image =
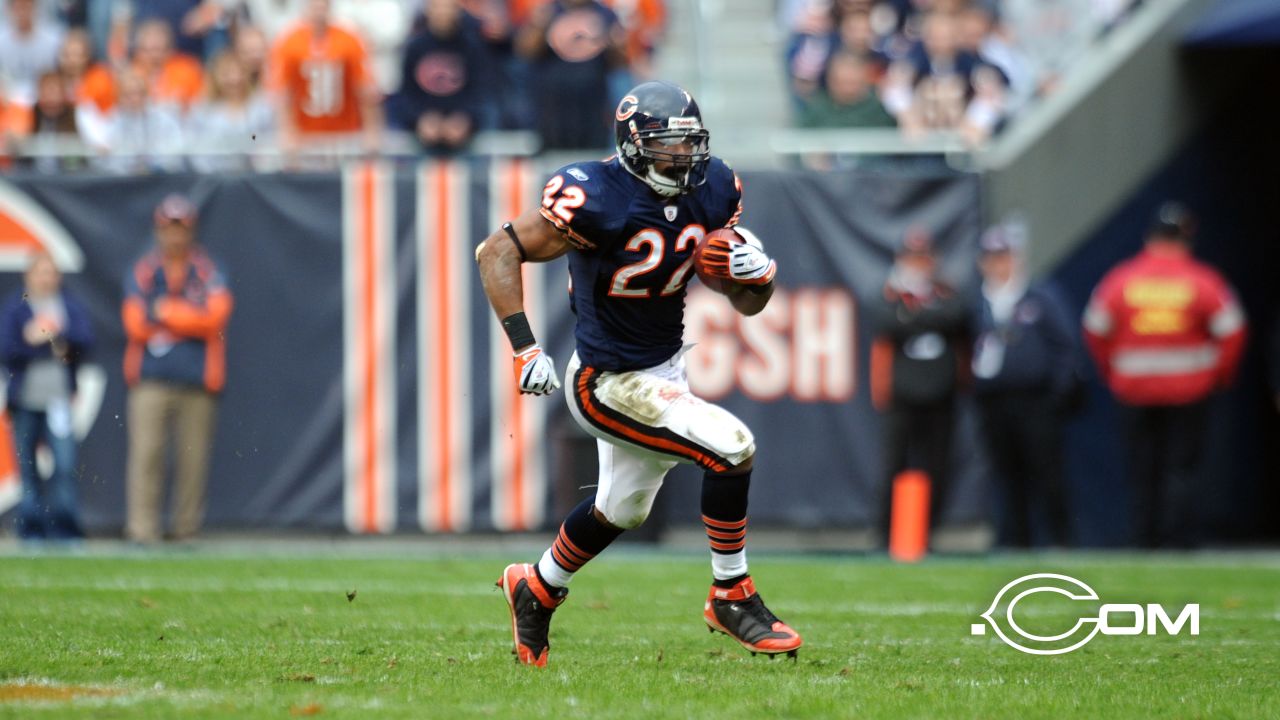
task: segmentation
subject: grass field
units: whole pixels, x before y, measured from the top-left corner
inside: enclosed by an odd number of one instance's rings
[[[45,718],[199,717],[594,718],[930,717],[959,718],[1280,718],[1280,556],[1273,554],[1154,556],[1080,554],[931,560],[916,566],[897,566],[877,558],[753,555],[753,575],[770,606],[807,638],[798,661],[754,659],[722,636],[708,634],[699,617],[709,577],[703,556],[611,550],[581,575],[553,625],[551,667],[540,671],[513,664],[506,607],[493,583],[509,558],[464,554],[451,558],[409,550],[406,557],[301,554],[294,557],[198,549],[175,553],[90,552],[82,556],[12,554],[0,557],[0,717]],[[1201,603],[1200,636],[1100,637],[1067,656],[1039,657],[1018,653],[992,636],[970,637],[970,628],[1003,584],[1026,573],[1053,571],[1080,578],[1109,602]],[[1080,608],[1067,600],[1027,610],[1032,622],[1064,629]]]

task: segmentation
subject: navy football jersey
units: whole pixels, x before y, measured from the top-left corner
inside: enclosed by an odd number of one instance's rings
[[[655,366],[670,358],[682,348],[684,303],[687,282],[692,278],[692,249],[707,232],[736,224],[742,211],[740,183],[735,173],[720,159],[711,158],[705,184],[677,197],[662,197],[628,171],[614,157],[606,161],[569,164],[554,174],[544,189],[541,211],[577,248],[570,253],[571,305],[576,317],[577,354],[584,365],[611,371],[633,370]]]

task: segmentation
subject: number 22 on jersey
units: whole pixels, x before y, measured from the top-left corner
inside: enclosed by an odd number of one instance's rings
[[[655,229],[645,229],[633,236],[624,247],[628,251],[639,252],[648,247],[648,254],[639,261],[624,266],[615,271],[608,294],[613,297],[638,298],[651,298],[651,289],[629,287],[628,283],[640,276],[652,272],[661,265],[665,252],[665,239],[662,233]],[[691,253],[672,273],[660,293],[661,297],[677,294],[684,286],[694,261]],[[705,234],[705,228],[696,223],[684,228],[676,239],[674,251],[679,254],[697,244]]]
[[[624,248],[632,252],[642,252],[647,246],[648,252],[643,259],[619,268],[615,273],[610,284],[609,295],[613,297],[630,298],[648,298],[652,296],[651,288],[629,287],[629,283],[638,277],[654,271],[661,265],[666,251],[664,235],[657,229],[645,229],[630,238]],[[563,176],[557,175],[550,180],[544,188],[542,206],[557,218],[566,223],[573,221],[576,210],[584,205],[587,199],[582,188],[572,185],[566,186]],[[677,294],[684,287],[694,259],[691,255],[674,270],[660,292],[661,297]],[[681,253],[698,243],[706,233],[705,228],[697,223],[684,228],[676,239],[674,252]]]

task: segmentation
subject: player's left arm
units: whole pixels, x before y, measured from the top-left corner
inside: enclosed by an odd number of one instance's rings
[[[748,243],[736,246],[729,251],[729,265],[730,277],[737,282],[729,286],[726,295],[734,309],[746,317],[756,315],[766,307],[773,294],[777,263],[764,252],[763,243],[754,234],[738,225],[743,211],[742,184],[738,174],[732,173],[734,191],[730,199],[731,214],[725,226],[734,228]]]

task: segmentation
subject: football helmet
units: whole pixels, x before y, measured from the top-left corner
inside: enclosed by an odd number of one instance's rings
[[[671,197],[690,191],[705,182],[710,155],[708,130],[704,128],[697,104],[689,93],[678,86],[667,82],[655,81],[641,84],[630,91],[619,102],[615,115],[615,132],[618,157],[624,167],[660,195]]]

